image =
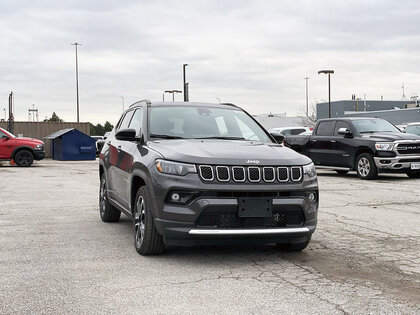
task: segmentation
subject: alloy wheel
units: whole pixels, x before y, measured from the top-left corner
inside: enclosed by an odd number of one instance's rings
[[[21,152],[18,156],[18,161],[17,161],[19,165],[26,166],[30,165],[32,158],[30,153],[26,152]]]
[[[363,176],[364,177],[368,176],[369,173],[371,168],[369,160],[365,157],[361,157],[359,160],[358,165],[358,170],[359,174]]]
[[[136,248],[140,248],[143,242],[144,237],[145,225],[145,201],[143,196],[139,196],[135,207],[134,220],[135,238]]]
[[[103,178],[101,183],[100,190],[100,208],[101,216],[103,216],[106,208],[107,197],[107,193],[106,184],[105,178]]]

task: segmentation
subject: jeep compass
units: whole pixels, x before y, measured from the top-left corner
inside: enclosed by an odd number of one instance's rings
[[[105,222],[118,222],[121,212],[133,219],[134,242],[137,252],[143,255],[160,254],[168,246],[183,246],[250,243],[276,244],[283,250],[298,251],[306,248],[316,227],[319,196],[316,172],[313,163],[309,158],[281,145],[249,114],[233,104],[210,104],[187,102],[182,103],[152,102],[145,100],[133,104],[123,114],[105,143],[100,155],[99,167],[100,183],[99,203],[101,219]]]

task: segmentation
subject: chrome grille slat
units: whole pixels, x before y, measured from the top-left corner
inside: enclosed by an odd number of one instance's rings
[[[291,177],[292,181],[294,181],[296,182],[301,180],[302,176],[302,171],[301,167],[291,167]]]
[[[266,182],[274,182],[275,180],[275,172],[274,167],[263,167],[263,180]],[[267,177],[271,177],[271,179],[269,178]]]
[[[278,167],[277,170],[277,178],[279,182],[285,182],[289,181],[289,169],[286,167]]]
[[[260,182],[261,180],[261,171],[260,167],[248,167],[248,180],[251,182]],[[258,175],[258,177],[255,176]]]
[[[232,177],[235,182],[244,182],[246,179],[245,168],[240,166],[236,166],[232,167]]]
[[[200,165],[199,168],[200,175],[203,180],[208,181],[212,181],[214,180],[214,176],[213,169],[210,165]],[[208,175],[212,174],[211,175],[211,176]]]
[[[216,176],[218,180],[218,181],[225,182],[229,181],[230,179],[230,175],[229,168],[226,166],[216,166]]]

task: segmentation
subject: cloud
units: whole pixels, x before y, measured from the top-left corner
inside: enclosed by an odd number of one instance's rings
[[[187,79],[190,83],[190,98],[194,101],[216,102],[216,98],[236,103],[252,113],[275,112],[287,112],[290,116],[300,114],[305,101],[305,86],[304,77],[309,76],[309,93],[311,102],[327,98],[326,77],[316,73],[323,68],[332,68],[336,72],[332,78],[332,99],[349,99],[352,93],[374,99],[399,99],[402,93],[401,86],[404,81],[407,95],[418,92],[420,58],[417,53],[420,44],[417,23],[420,17],[420,8],[415,1],[183,1],[15,1],[0,4],[0,33],[2,40],[0,48],[0,98],[5,107],[9,90],[15,91],[17,119],[27,119],[27,110],[32,103],[39,108],[42,117],[48,115],[54,110],[67,121],[75,120],[75,80],[74,47],[69,44],[76,41],[82,43],[79,50],[81,120],[98,122],[117,121],[122,106],[120,96],[124,96],[126,105],[144,97],[161,101],[165,89],[182,89],[182,63],[188,63]]]

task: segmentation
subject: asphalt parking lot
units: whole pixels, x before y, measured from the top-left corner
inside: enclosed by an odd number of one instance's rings
[[[308,248],[303,253],[283,253],[272,246],[176,248],[169,249],[164,255],[153,257],[142,257],[134,250],[131,220],[124,216],[119,223],[107,224],[100,220],[97,206],[99,181],[96,162],[60,162],[44,160],[29,168],[19,168],[3,163],[0,172],[0,313],[125,313],[273,313],[284,312],[297,314],[346,313],[420,313],[420,180],[400,175],[383,176],[374,181],[361,181],[354,174],[340,176],[328,171],[319,171],[321,201],[318,227]]]

